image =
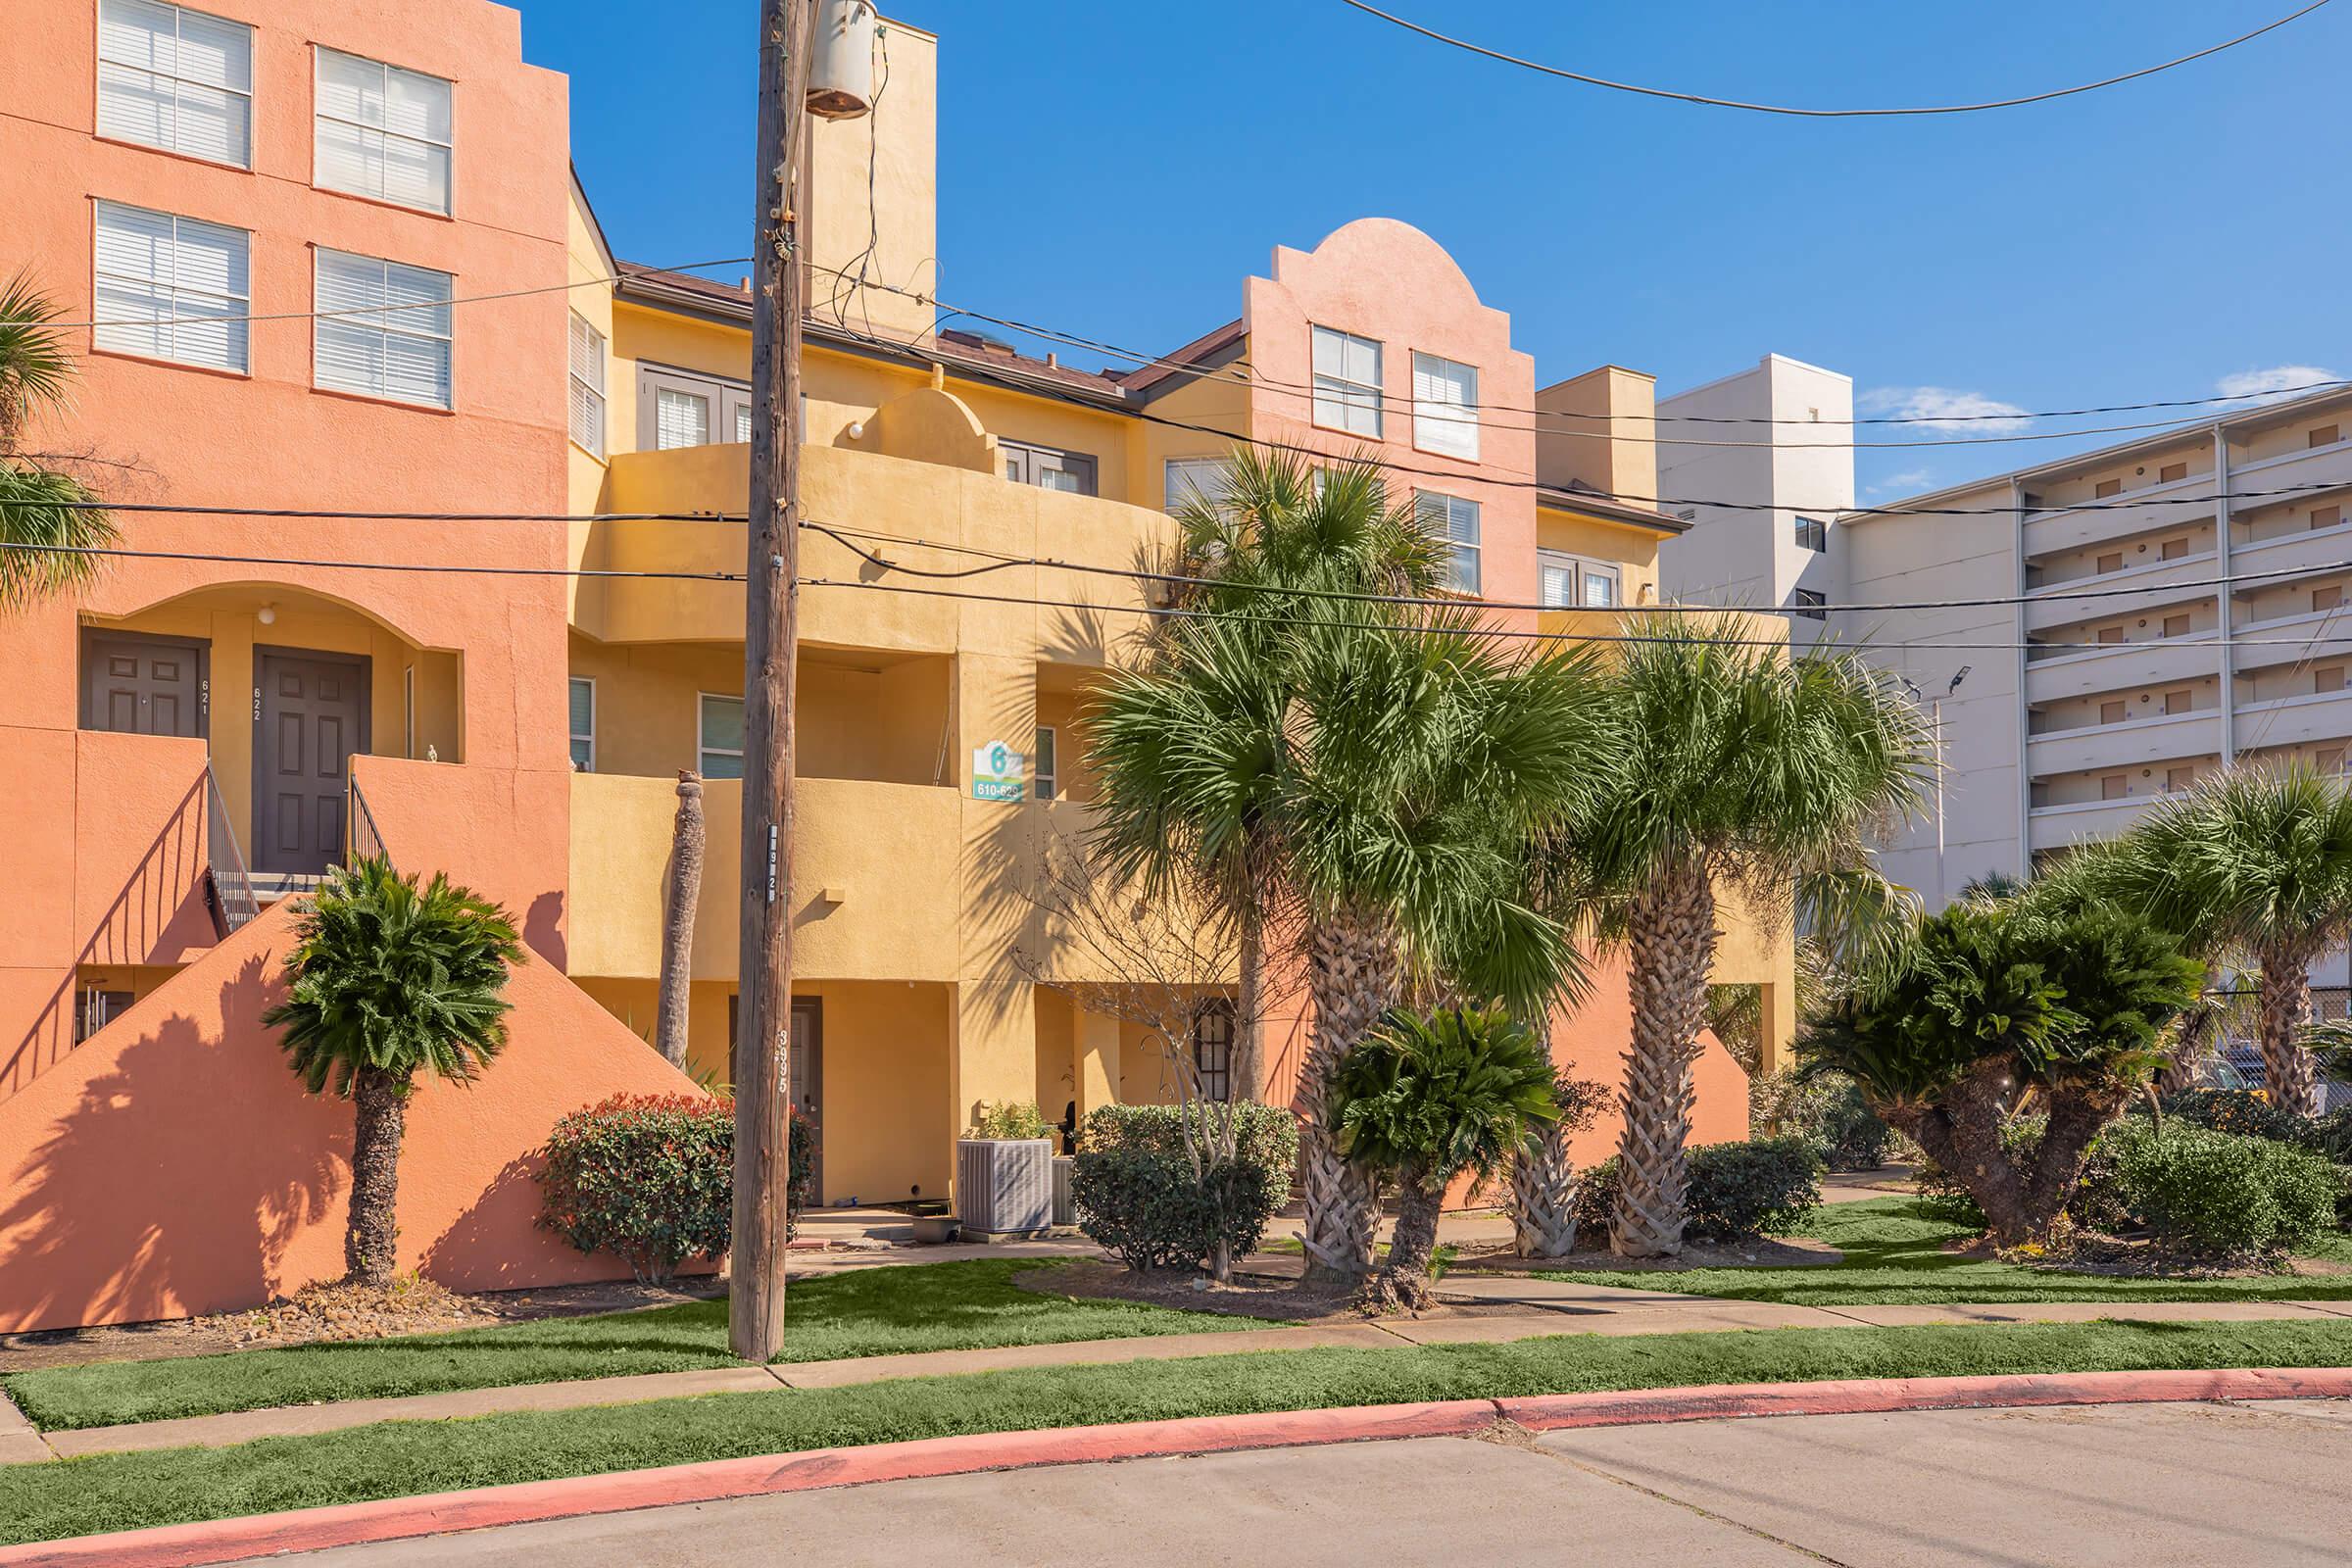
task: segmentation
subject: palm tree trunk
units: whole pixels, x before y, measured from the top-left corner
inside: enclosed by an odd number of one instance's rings
[[[1386,916],[1351,907],[1315,921],[1309,936],[1309,986],[1316,1012],[1298,1092],[1301,1118],[1300,1158],[1305,1216],[1306,1276],[1310,1280],[1359,1280],[1369,1269],[1377,1218],[1377,1190],[1373,1176],[1338,1155],[1331,1131],[1330,1085],[1338,1063],[1376,1026],[1397,996],[1400,969],[1396,932]]]
[[[697,773],[680,771],[677,786],[678,805],[673,825],[673,841],[666,891],[656,1046],[672,1065],[682,1070],[687,1066],[693,932],[701,883],[706,838],[702,799],[704,783]]]
[[[396,1272],[398,1162],[405,1129],[406,1081],[380,1069],[361,1068],[354,1080],[355,1130],[346,1248],[347,1277],[353,1281],[377,1286],[388,1284]]]
[[[2201,994],[2213,983],[2210,967],[2200,984],[2200,998],[2179,1018],[2165,1063],[2157,1074],[2156,1087],[2160,1095],[2173,1095],[2197,1088],[2202,1079],[2206,1058],[2211,1053],[2213,1037],[2220,1022],[2219,1010]]]
[[[1229,1099],[1235,1102],[1261,1100],[1266,1092],[1260,1076],[1262,1068],[1262,1019],[1266,962],[1263,909],[1253,902],[1240,910],[1235,1030],[1229,1066]]]
[[[1521,1255],[1533,1258],[1563,1258],[1574,1250],[1577,1228],[1575,1168],[1569,1152],[1569,1132],[1556,1121],[1540,1127],[1521,1147],[1512,1163],[1510,1200],[1516,1247]]]
[[[1638,1257],[1675,1255],[1682,1250],[1688,1181],[1686,1149],[1694,1102],[1693,1070],[1716,937],[1713,886],[1703,862],[1686,858],[1669,866],[1634,900],[1629,942],[1632,1029],[1621,1101],[1624,1123],[1619,1150],[1620,1185],[1611,1244],[1618,1254]]]
[[[2260,1047],[2265,1065],[2266,1083],[2273,1104],[2291,1114],[2308,1117],[2319,1114],[2319,1091],[2315,1064],[2309,1052],[2300,1044],[2299,1035],[2310,1014],[2308,954],[2282,945],[2260,952],[2261,983],[2259,997]]]
[[[1399,1184],[1396,1221],[1385,1266],[1367,1290],[1368,1305],[1421,1311],[1434,1302],[1431,1270],[1446,1179],[1441,1174],[1424,1170],[1406,1171]]]

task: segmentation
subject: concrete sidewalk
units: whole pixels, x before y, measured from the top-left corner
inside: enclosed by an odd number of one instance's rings
[[[386,1421],[455,1419],[507,1412],[559,1410],[716,1394],[829,1388],[906,1378],[1072,1365],[1094,1365],[1320,1348],[1394,1349],[1426,1345],[1501,1343],[1577,1333],[1630,1336],[1690,1332],[2022,1322],[2083,1322],[2116,1316],[2154,1322],[2352,1321],[2352,1302],[2027,1303],[1823,1307],[1734,1301],[1541,1281],[1483,1279],[1446,1282],[1445,1293],[1520,1305],[1523,1311],[1452,1318],[1395,1319],[877,1356],[760,1367],[729,1367],[291,1406],[20,1437],[12,1451],[36,1461],[30,1441],[58,1457],[196,1446],[222,1446],[270,1437],[315,1435]]]

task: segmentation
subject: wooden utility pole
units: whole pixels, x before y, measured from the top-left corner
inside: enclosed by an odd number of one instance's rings
[[[760,0],[752,428],[748,542],[739,1025],[734,1063],[736,1117],[730,1289],[730,1347],[739,1358],[765,1363],[783,1349],[791,1088],[789,1062],[791,942],[790,861],[795,782],[793,702],[797,658],[800,385],[804,278],[798,207],[807,199],[803,179],[813,0]]]

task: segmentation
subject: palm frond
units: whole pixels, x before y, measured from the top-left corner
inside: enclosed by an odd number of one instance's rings
[[[90,552],[116,547],[121,537],[110,512],[86,505],[96,499],[92,492],[69,475],[30,468],[0,457],[0,612],[50,596],[84,589],[105,571],[108,558]]]
[[[34,286],[29,272],[22,270],[0,284],[0,457],[12,452],[32,411],[39,406],[62,406],[69,393],[74,367],[63,331],[54,324],[64,314],[53,300]]]

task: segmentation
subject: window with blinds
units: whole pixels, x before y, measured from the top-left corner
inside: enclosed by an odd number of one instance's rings
[[[447,80],[320,47],[317,52],[316,93],[315,182],[318,187],[357,194],[440,214],[451,212],[452,86]]]
[[[1481,519],[1479,504],[1467,499],[1429,492],[1415,491],[1416,516],[1434,538],[1446,542],[1450,546],[1447,589],[1472,596],[1481,592],[1480,543]]]
[[[1215,458],[1172,458],[1164,462],[1164,510],[1172,514],[1196,502],[1217,507],[1223,504],[1229,494],[1226,461]]]
[[[452,407],[452,274],[387,261],[319,248],[316,253],[315,383],[318,387],[446,409]]]
[[[1592,561],[1553,551],[1539,551],[1540,604],[1544,609],[1613,608],[1622,603],[1622,566],[1616,564]]]
[[[1376,439],[1382,434],[1381,343],[1319,325],[1312,327],[1313,424]]]
[[[595,682],[592,678],[571,677],[568,684],[569,733],[570,761],[575,771],[588,772],[595,770]]]
[[[743,698],[704,694],[700,698],[700,769],[706,779],[742,778],[743,772],[745,718]]]
[[[1477,410],[1477,372],[1474,367],[1416,351],[1413,356],[1414,409],[1414,445],[1417,450],[1475,462],[1479,455],[1479,425]]]
[[[605,336],[575,312],[569,316],[568,359],[569,403],[568,423],[570,440],[597,458],[605,457]]]
[[[245,231],[101,200],[95,210],[94,289],[96,348],[243,373],[249,369],[247,315],[250,309],[250,234]]]
[[[710,400],[708,396],[662,387],[657,390],[656,426],[656,450],[668,450],[710,444]]]
[[[734,434],[733,439],[736,444],[749,444],[752,439],[752,408],[748,402],[737,404],[734,410]],[[802,400],[805,414],[806,396]]]
[[[251,166],[252,75],[252,28],[242,24],[152,0],[102,0],[98,12],[97,134],[244,169]]]

